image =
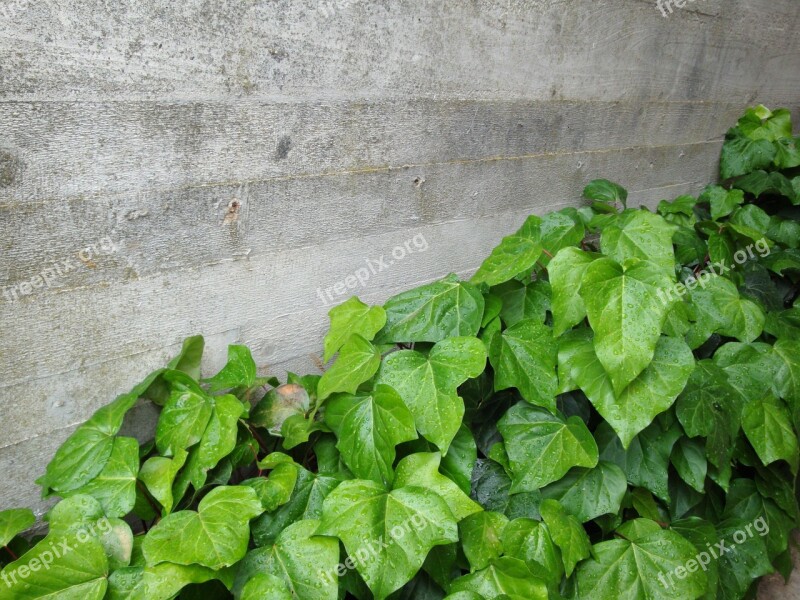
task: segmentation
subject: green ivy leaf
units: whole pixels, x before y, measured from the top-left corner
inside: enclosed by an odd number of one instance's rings
[[[497,285],[512,279],[519,274],[532,268],[542,254],[541,235],[541,220],[538,216],[530,215],[524,224],[515,234],[505,237],[484,262],[470,280],[474,284],[486,283],[491,286]]]
[[[589,556],[591,547],[589,539],[583,527],[578,519],[566,512],[559,502],[551,499],[546,499],[541,502],[540,509],[542,518],[549,530],[553,541],[561,550],[563,566],[567,577],[570,577],[577,564]]]
[[[754,140],[738,135],[730,135],[723,145],[720,161],[720,176],[724,180],[746,174],[759,169],[769,168],[776,154],[776,150],[772,142],[764,139]]]
[[[691,351],[682,339],[662,336],[658,341],[652,362],[618,396],[614,394],[613,387],[593,348],[591,331],[587,329],[577,329],[562,337],[559,347],[559,372],[562,382],[559,392],[563,393],[578,388],[582,390],[605,420],[613,427],[626,448],[634,436],[647,427],[657,415],[669,408],[683,389],[694,367],[694,359]]]
[[[723,217],[729,215],[740,205],[744,202],[744,193],[739,189],[728,190],[718,185],[708,185],[698,198],[698,202],[710,204],[711,216],[713,220],[717,221]]]
[[[741,298],[735,284],[721,276],[712,276],[706,279],[705,286],[695,288],[691,293],[691,301],[695,316],[696,322],[686,339],[691,347],[695,348],[704,343],[713,332],[726,336],[733,337],[743,342],[750,342],[756,339],[762,332],[765,319],[763,311],[754,303]]]
[[[792,467],[793,473],[797,473],[800,450],[798,446],[798,438],[792,426],[791,415],[783,402],[771,396],[763,398],[754,398],[744,406],[742,414],[742,426],[748,439],[753,445],[760,459],[767,465],[778,460],[784,460]]]
[[[540,578],[553,588],[557,588],[564,574],[563,564],[560,551],[552,540],[548,527],[545,523],[529,518],[520,518],[510,521],[503,531],[502,536],[503,548],[506,556],[523,560],[531,571],[534,576]]]
[[[228,350],[228,360],[225,366],[212,378],[205,380],[208,384],[211,392],[238,387],[248,388],[253,386],[257,377],[257,368],[250,351],[246,346],[240,345],[229,345]]]
[[[594,344],[598,358],[610,377],[617,395],[642,372],[652,360],[667,313],[668,305],[661,295],[672,283],[660,268],[649,262],[631,259],[621,266],[610,258],[601,258],[588,265],[581,284],[580,293],[586,305],[589,321],[595,333]]]
[[[11,509],[0,511],[0,547],[6,546],[14,537],[23,532],[35,524],[36,520],[34,513],[29,509]]]
[[[672,238],[678,227],[669,223],[661,216],[644,209],[625,211],[612,223],[603,229],[601,236],[601,252],[621,264],[632,258],[647,261],[663,269],[668,277],[672,277],[675,270],[675,259]]]
[[[628,193],[624,188],[617,184],[605,179],[598,179],[590,182],[583,190],[583,196],[588,199],[612,205],[619,203],[626,208]]]
[[[377,371],[380,366],[381,360],[380,350],[358,334],[353,334],[342,347],[336,361],[323,375],[318,385],[317,392],[320,401],[324,400],[334,392],[344,392],[355,394],[360,384],[370,379]]]
[[[336,432],[338,441],[336,446],[339,450],[346,465],[359,478],[368,479],[388,485],[392,482],[394,475],[392,467],[395,457],[395,445],[418,438],[414,423],[414,417],[395,390],[386,385],[377,385],[374,391],[367,395],[356,396],[338,393],[328,404],[325,416],[326,423]]]
[[[569,248],[562,249],[550,262],[548,268],[549,277],[552,288],[552,298],[553,328],[556,337],[578,324],[586,317],[586,308],[581,295],[576,293],[579,287],[587,267],[601,255],[585,252],[577,248]]]
[[[553,338],[552,329],[533,319],[519,322],[494,336],[490,345],[489,354],[490,361],[494,369],[495,390],[499,391],[513,387],[517,388],[524,399],[535,405],[544,407],[552,412],[556,411],[555,396],[558,382],[555,370],[557,355],[557,348]]]
[[[0,573],[3,583],[0,587],[0,600],[31,600],[47,598],[56,598],[88,600],[103,600],[108,585],[109,563],[102,545],[92,537],[73,533],[62,535],[55,535],[51,533],[19,559],[6,565]]]
[[[168,563],[162,563],[157,565],[146,567],[143,572],[140,587],[135,592],[131,600],[138,600],[143,597],[149,600],[171,600],[185,587],[204,583],[214,580],[220,580],[226,587],[230,587],[232,583],[231,579],[227,571],[217,571],[196,565],[180,565]]]
[[[99,475],[84,486],[63,494],[65,498],[79,494],[91,496],[98,500],[101,505],[106,516],[113,518],[126,516],[133,509],[136,499],[136,482],[139,470],[139,445],[136,439],[125,437],[117,437],[114,441],[111,455]]]
[[[428,552],[435,546],[458,542],[456,521],[444,500],[435,492],[412,486],[387,491],[384,487],[372,481],[350,480],[340,484],[324,501],[322,521],[316,534],[338,537],[344,544],[349,556],[354,560],[356,568],[373,593],[376,600],[382,600],[408,582],[420,568]]]
[[[442,460],[440,471],[458,485],[461,490],[468,494],[471,490],[472,473],[477,460],[477,447],[471,431],[466,425],[462,424],[448,449],[447,454]]]
[[[459,593],[466,594],[470,592],[478,594],[477,598],[484,598],[516,600],[547,600],[549,596],[544,582],[534,577],[524,561],[513,558],[505,557],[494,560],[487,568],[464,576],[452,582],[451,590],[455,594],[447,597],[452,599],[473,597],[468,595],[458,597]]]
[[[372,340],[377,333],[386,325],[386,312],[382,307],[378,306],[371,307],[363,303],[356,297],[352,297],[342,304],[333,308],[329,313],[331,327],[324,339],[324,350],[323,361],[328,362],[333,356],[347,341],[352,334],[357,334],[367,340]]]
[[[475,336],[479,330],[484,310],[485,302],[482,295],[474,285],[460,281],[456,275],[450,275],[443,279],[397,295],[389,299],[384,306],[387,318],[386,326],[377,334],[376,343],[399,342],[437,342],[453,336]]]
[[[283,424],[291,417],[298,416],[304,417],[309,412],[311,405],[310,396],[304,387],[295,383],[287,383],[272,389],[265,395],[251,411],[249,422],[253,425],[267,429],[271,434],[277,436],[281,436]]]
[[[147,459],[140,469],[139,478],[153,497],[162,507],[162,516],[169,514],[174,506],[174,498],[172,490],[174,481],[176,476],[185,463],[188,453],[184,450],[178,449],[173,459],[157,456]]]
[[[275,577],[288,589],[290,598],[312,598],[320,600],[336,600],[338,596],[336,569],[339,558],[339,545],[336,539],[315,534],[321,522],[315,520],[301,520],[290,525],[282,532],[271,546],[256,549],[248,553],[239,565],[234,590],[243,588],[248,581],[259,574],[267,574]]]
[[[272,512],[290,500],[298,479],[298,471],[300,467],[293,462],[279,462],[281,463],[259,466],[273,469],[268,477],[258,477],[244,481],[240,484],[254,489],[261,503],[263,511]],[[274,455],[267,456],[267,460]]]
[[[239,600],[292,600],[293,596],[286,587],[281,579],[269,573],[256,573],[243,587]]]
[[[548,253],[539,258],[546,268],[552,257],[558,253],[561,249],[579,245],[585,236],[585,227],[578,217],[573,218],[563,211],[549,213],[542,217],[540,229],[541,233],[541,242],[543,249]]]
[[[594,467],[598,461],[598,450],[594,439],[580,418],[573,416],[566,420],[547,411],[521,402],[510,409],[499,421],[498,428],[505,442],[513,475],[511,493],[534,491],[562,478],[573,466]]]
[[[464,553],[471,567],[472,572],[488,567],[490,562],[500,557],[503,553],[502,534],[509,520],[506,516],[499,512],[481,511],[469,516],[459,523],[459,532]]]
[[[377,382],[389,385],[397,391],[414,416],[416,427],[423,436],[435,444],[445,454],[461,424],[465,410],[463,400],[457,395],[457,388],[468,379],[476,377],[485,369],[486,353],[484,345],[476,338],[454,337],[439,342],[432,348],[427,357],[420,352],[408,350],[391,353],[382,363]]]
[[[556,500],[571,514],[584,523],[603,515],[619,511],[627,489],[626,474],[615,464],[601,460],[596,467],[590,469],[582,468],[571,469],[562,479],[543,488],[541,492],[543,498]]]
[[[644,598],[655,600],[671,600],[678,598],[689,600],[702,596],[705,592],[707,581],[705,573],[699,569],[686,573],[682,579],[672,574],[679,568],[685,569],[686,564],[696,556],[696,549],[691,543],[675,532],[656,527],[651,533],[629,537],[630,530],[620,531],[624,538],[601,542],[592,546],[592,558],[579,566],[576,577],[576,598],[590,600],[608,600],[620,598],[620,593],[629,590],[629,598]]]
[[[679,439],[673,449],[671,461],[677,472],[684,481],[699,493],[705,493],[705,481],[708,466],[706,456],[705,445],[701,439],[692,439],[684,437]]]
[[[248,521],[262,512],[261,504],[252,488],[239,486],[221,486],[215,488],[200,501],[197,512],[188,510],[176,512],[169,515],[152,528],[145,538],[142,549],[148,565],[155,565],[164,562],[186,565],[196,564],[213,569],[219,569],[236,563],[246,554],[249,537]]]
[[[525,319],[534,319],[544,324],[547,312],[550,308],[551,298],[551,291],[550,284],[544,280],[536,280],[526,285],[516,280],[511,280],[493,288],[493,292],[500,298],[502,305],[500,315],[506,326],[512,326]]]
[[[407,456],[398,463],[394,483],[395,487],[415,486],[425,488],[435,492],[444,499],[457,521],[461,520],[482,510],[481,506],[472,500],[449,478],[439,472],[441,461],[441,453],[418,453]]]
[[[200,441],[212,416],[214,408],[213,400],[204,393],[188,389],[186,390],[174,390],[162,411],[156,428],[155,439],[157,449],[163,456],[174,456],[178,450],[186,450]]]

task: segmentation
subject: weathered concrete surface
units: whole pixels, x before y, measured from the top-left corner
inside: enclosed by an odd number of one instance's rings
[[[370,0],[192,0],[178,3],[161,0],[7,0],[0,8],[0,417],[0,467],[5,477],[0,506],[39,505],[33,479],[74,426],[174,353],[185,336],[202,331],[209,339],[208,369],[221,365],[228,342],[249,343],[265,372],[316,371],[328,309],[317,293],[418,235],[424,237],[427,249],[408,255],[351,292],[377,303],[398,291],[451,272],[469,273],[502,235],[517,227],[527,214],[578,202],[585,181],[602,175],[629,186],[634,204],[697,191],[714,177],[721,137],[745,106],[756,101],[800,109],[800,8],[795,0],[705,0],[663,17],[652,0]]]

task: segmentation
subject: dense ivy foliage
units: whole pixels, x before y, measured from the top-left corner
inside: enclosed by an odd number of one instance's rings
[[[752,108],[726,136],[721,159],[722,185],[709,185],[697,198],[685,195],[659,204],[656,211],[626,207],[627,191],[606,180],[593,181],[585,190],[588,205],[528,218],[517,232],[505,238],[467,282],[453,275],[393,297],[382,306],[368,306],[354,297],[331,311],[323,358],[333,361],[322,376],[289,374],[287,383],[260,378],[248,348],[231,345],[227,365],[209,380],[201,377],[202,337],[187,339],[179,356],[98,412],[65,442],[39,480],[45,495],[62,498],[46,516],[50,530],[43,539],[21,537],[35,520],[26,508],[0,512],[0,598],[133,599],[208,598],[334,600],[338,598],[491,599],[735,599],[753,596],[758,577],[791,571],[790,532],[799,523],[795,488],[800,420],[800,307],[795,307],[800,273],[800,138],[792,137],[789,112]],[[119,434],[125,415],[142,398],[162,407],[152,441],[144,443]]]

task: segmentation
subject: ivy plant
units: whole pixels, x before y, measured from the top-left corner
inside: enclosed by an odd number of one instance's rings
[[[246,346],[230,346],[227,365],[211,377],[202,377],[203,337],[189,337],[174,360],[95,413],[64,442],[38,481],[45,497],[60,499],[46,515],[46,536],[26,534],[36,520],[27,508],[0,511],[0,599],[159,600],[201,598],[336,600],[643,599],[752,599],[760,576],[791,572],[791,532],[798,524],[796,477],[800,460],[800,306],[800,138],[793,137],[789,111],[752,107],[727,134],[722,149],[719,181],[695,195],[661,201],[655,209],[629,207],[627,190],[605,179],[588,183],[585,206],[530,217],[498,245],[468,281],[451,274],[370,307],[355,297],[332,309],[322,357],[329,365],[321,375],[261,377]],[[161,407],[149,441],[119,435],[126,415],[140,401]]]

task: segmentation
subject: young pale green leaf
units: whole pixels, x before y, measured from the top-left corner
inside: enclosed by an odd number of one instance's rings
[[[558,382],[555,370],[557,355],[557,348],[551,328],[535,320],[529,319],[517,323],[493,337],[489,350],[489,358],[494,370],[495,382],[495,390],[499,391],[513,387],[517,388],[524,399],[535,405],[544,407],[552,412],[556,411],[555,396]]]
[[[687,337],[687,341],[692,348],[696,348],[706,341],[711,334],[716,333],[737,339],[743,342],[750,342],[756,339],[762,332],[765,319],[764,313],[755,303],[742,298],[732,281],[720,276],[712,276],[705,279],[705,284],[692,290],[690,295],[696,322],[692,330]]]
[[[728,190],[721,186],[717,185],[709,185],[703,191],[697,200],[701,203],[708,203],[710,206],[711,216],[713,220],[717,221],[723,217],[729,215],[740,205],[744,202],[744,195],[741,189],[736,189]]]
[[[394,481],[394,487],[416,486],[425,488],[435,492],[444,499],[457,521],[461,520],[475,513],[482,511],[481,506],[472,500],[459,487],[455,482],[439,472],[441,461],[441,453],[418,453],[407,456],[398,463]]]
[[[619,203],[624,207],[626,206],[628,194],[627,190],[621,186],[606,179],[598,179],[590,182],[583,190],[583,196],[588,199],[613,205]]]
[[[783,402],[772,396],[761,398],[754,398],[744,406],[742,414],[742,425],[744,432],[765,465],[770,464],[778,460],[785,460],[792,468],[793,472],[797,473],[800,450],[798,446],[798,438],[792,426],[791,415]]]
[[[627,482],[625,474],[615,463],[600,461],[594,469],[576,468],[570,470],[565,477],[541,489],[542,498],[556,500],[571,514],[584,523],[605,514],[614,514],[619,511],[627,489]]]
[[[647,261],[660,268],[671,278],[675,270],[675,259],[672,238],[678,227],[667,222],[664,218],[645,209],[626,211],[601,232],[601,252],[621,264],[632,258]]]
[[[543,409],[521,402],[511,408],[499,421],[498,428],[505,442],[512,473],[512,493],[534,491],[560,479],[574,466],[595,467],[598,461],[598,449],[593,437],[582,420],[574,416],[566,420]]]
[[[475,336],[480,328],[485,305],[484,298],[474,285],[460,281],[456,275],[450,275],[443,279],[397,295],[389,299],[384,306],[387,318],[386,326],[377,334],[376,343],[405,342],[437,342],[453,336]]]
[[[534,576],[540,578],[553,588],[558,586],[564,574],[563,564],[560,551],[552,540],[548,527],[545,523],[529,518],[517,518],[508,523],[502,534],[503,549],[506,556],[523,560],[531,571]]]
[[[175,494],[178,498],[182,497],[190,482],[195,490],[200,490],[206,481],[208,471],[216,467],[218,463],[234,451],[237,442],[238,424],[239,418],[245,413],[245,406],[233,395],[215,396],[212,400],[212,414],[198,444],[190,450],[188,459],[183,470],[176,479],[175,488]]]
[[[463,400],[457,395],[457,388],[468,379],[479,376],[484,370],[486,362],[486,351],[483,343],[474,338],[454,337],[439,342],[432,348],[427,357],[420,352],[405,350],[389,354],[383,362],[378,377],[378,383],[387,384],[397,391],[414,416],[416,427],[423,436],[435,444],[445,454],[461,424],[465,410]]]
[[[152,566],[164,562],[186,565],[198,564],[213,569],[219,569],[236,563],[246,554],[249,537],[249,520],[262,513],[261,503],[253,489],[245,486],[221,486],[215,488],[200,501],[197,512],[188,510],[170,514],[153,527],[145,538],[142,549],[148,565]]]
[[[369,395],[358,395],[338,394],[331,399],[327,406],[325,417],[326,422],[335,432],[338,440],[336,446],[339,450],[346,465],[360,479],[369,479],[389,486],[394,479],[393,465],[395,457],[395,448],[398,444],[418,438],[414,423],[414,417],[396,391],[387,385],[378,384]]]
[[[133,510],[136,499],[136,482],[139,470],[139,445],[136,439],[125,437],[116,437],[110,458],[98,475],[87,484],[69,492],[62,494],[65,498],[79,494],[91,496],[99,501],[107,517],[123,517]]]
[[[163,456],[174,456],[178,450],[186,450],[201,440],[213,413],[214,404],[212,398],[203,393],[190,390],[174,390],[170,396],[159,417],[155,435],[156,448]]]
[[[552,292],[552,307],[554,335],[557,337],[582,321],[586,316],[586,308],[582,298],[577,292],[586,269],[592,261],[601,256],[598,254],[585,252],[577,248],[568,247],[558,252],[550,262],[548,266],[548,271]]]
[[[347,341],[352,334],[357,334],[367,340],[372,340],[377,333],[386,325],[386,313],[383,307],[377,306],[370,307],[362,302],[355,296],[340,305],[335,307],[329,312],[330,322],[330,329],[324,339],[324,349],[323,362],[329,361],[333,356]]]
[[[547,525],[553,541],[561,550],[563,566],[567,577],[571,575],[577,564],[590,555],[591,546],[589,538],[579,520],[567,512],[558,501],[551,499],[546,499],[541,502],[540,510],[543,521]]]
[[[708,466],[706,456],[705,444],[702,439],[695,438],[693,439],[683,437],[678,440],[672,451],[671,462],[677,472],[684,481],[699,493],[705,493],[705,482]]]
[[[336,569],[339,558],[339,545],[337,539],[315,535],[320,523],[316,520],[302,520],[288,526],[269,547],[259,548],[248,553],[239,565],[234,590],[240,589],[257,574],[269,574],[275,576],[288,589],[290,597],[301,599],[336,600],[338,596]]]
[[[510,280],[519,274],[532,268],[542,254],[541,235],[541,220],[538,216],[530,215],[524,224],[515,234],[505,237],[482,264],[471,279],[471,283],[476,284],[486,283],[491,286],[497,285]]]
[[[376,600],[383,600],[410,580],[420,568],[429,551],[435,546],[458,542],[458,535],[456,521],[444,500],[436,493],[422,488],[410,486],[389,491],[373,481],[351,480],[342,483],[328,495],[323,504],[322,522],[316,534],[338,537],[343,543],[356,568],[372,592]]]
[[[102,545],[92,537],[73,533],[62,535],[55,535],[51,533],[41,541],[31,550],[17,560],[6,565],[0,573],[3,583],[0,587],[0,600],[28,600],[56,598],[70,600],[103,600],[108,585],[109,563]]]
[[[471,567],[471,571],[481,570],[489,566],[490,562],[500,557],[503,553],[502,534],[509,520],[504,514],[490,511],[481,511],[469,516],[459,523],[459,533],[464,553]]]
[[[172,384],[162,375],[170,370],[182,372],[191,379],[198,381],[201,375],[201,362],[204,350],[204,339],[202,335],[187,337],[183,342],[181,352],[169,362],[166,369],[160,370],[164,372],[157,375],[141,395],[157,405],[163,406],[170,396]]]
[[[645,535],[630,537],[625,532],[624,538],[597,543],[592,548],[592,558],[578,567],[576,578],[576,600],[618,600],[623,591],[629,599],[646,598],[650,600],[672,600],[676,598],[691,600],[701,597],[706,591],[707,579],[703,570],[695,569],[690,573],[685,565],[696,556],[697,550],[691,543],[677,533],[667,530],[661,530],[653,523],[657,529]],[[680,568],[682,577],[678,577],[674,571]]]
[[[580,289],[580,294],[586,305],[589,321],[595,334],[594,345],[598,358],[611,379],[616,394],[620,393],[651,363],[663,326],[669,305],[661,296],[671,283],[670,278],[659,268],[650,262],[631,259],[621,266],[609,257],[593,261],[585,270]]]
[[[582,389],[595,408],[614,429],[626,448],[634,436],[647,427],[657,415],[669,408],[683,389],[694,367],[694,359],[691,351],[682,339],[662,336],[658,341],[652,361],[619,395],[615,395],[611,381],[597,357],[592,342],[591,330],[578,328],[562,337],[559,346],[559,375],[561,379],[560,393],[577,388]]]
[[[468,595],[457,596],[459,593],[466,594],[473,592],[480,598],[519,600],[547,600],[549,596],[544,582],[534,577],[527,565],[521,560],[509,557],[494,559],[489,566],[482,570],[464,576],[454,581],[451,587],[452,596],[447,597],[452,599],[473,598]]]
[[[173,485],[176,476],[185,463],[189,453],[179,448],[172,459],[158,456],[147,459],[140,469],[139,478],[153,497],[162,507],[162,516],[169,514],[174,506]]]
[[[272,512],[290,500],[298,478],[299,466],[292,462],[283,462],[273,466],[269,477],[259,477],[243,481],[241,485],[253,488],[260,500],[264,512]]]
[[[370,379],[377,371],[380,366],[381,360],[380,350],[360,335],[354,333],[342,347],[336,361],[323,375],[318,384],[317,392],[320,402],[336,392],[344,392],[355,394],[359,385]]]
[[[502,303],[500,314],[502,320],[506,326],[512,326],[525,319],[534,319],[542,323],[546,320],[546,312],[550,309],[551,301],[551,288],[550,283],[544,280],[538,280],[525,284],[514,279],[491,289],[499,297]]]
[[[213,377],[205,381],[209,384],[209,388],[211,392],[239,387],[243,387],[248,388],[253,386],[257,377],[257,368],[250,351],[248,347],[241,345],[229,345],[228,350],[228,360],[225,366]]]
[[[34,513],[29,509],[26,508],[22,509],[11,509],[0,511],[0,547],[6,546],[14,537],[33,526],[36,520]]]

